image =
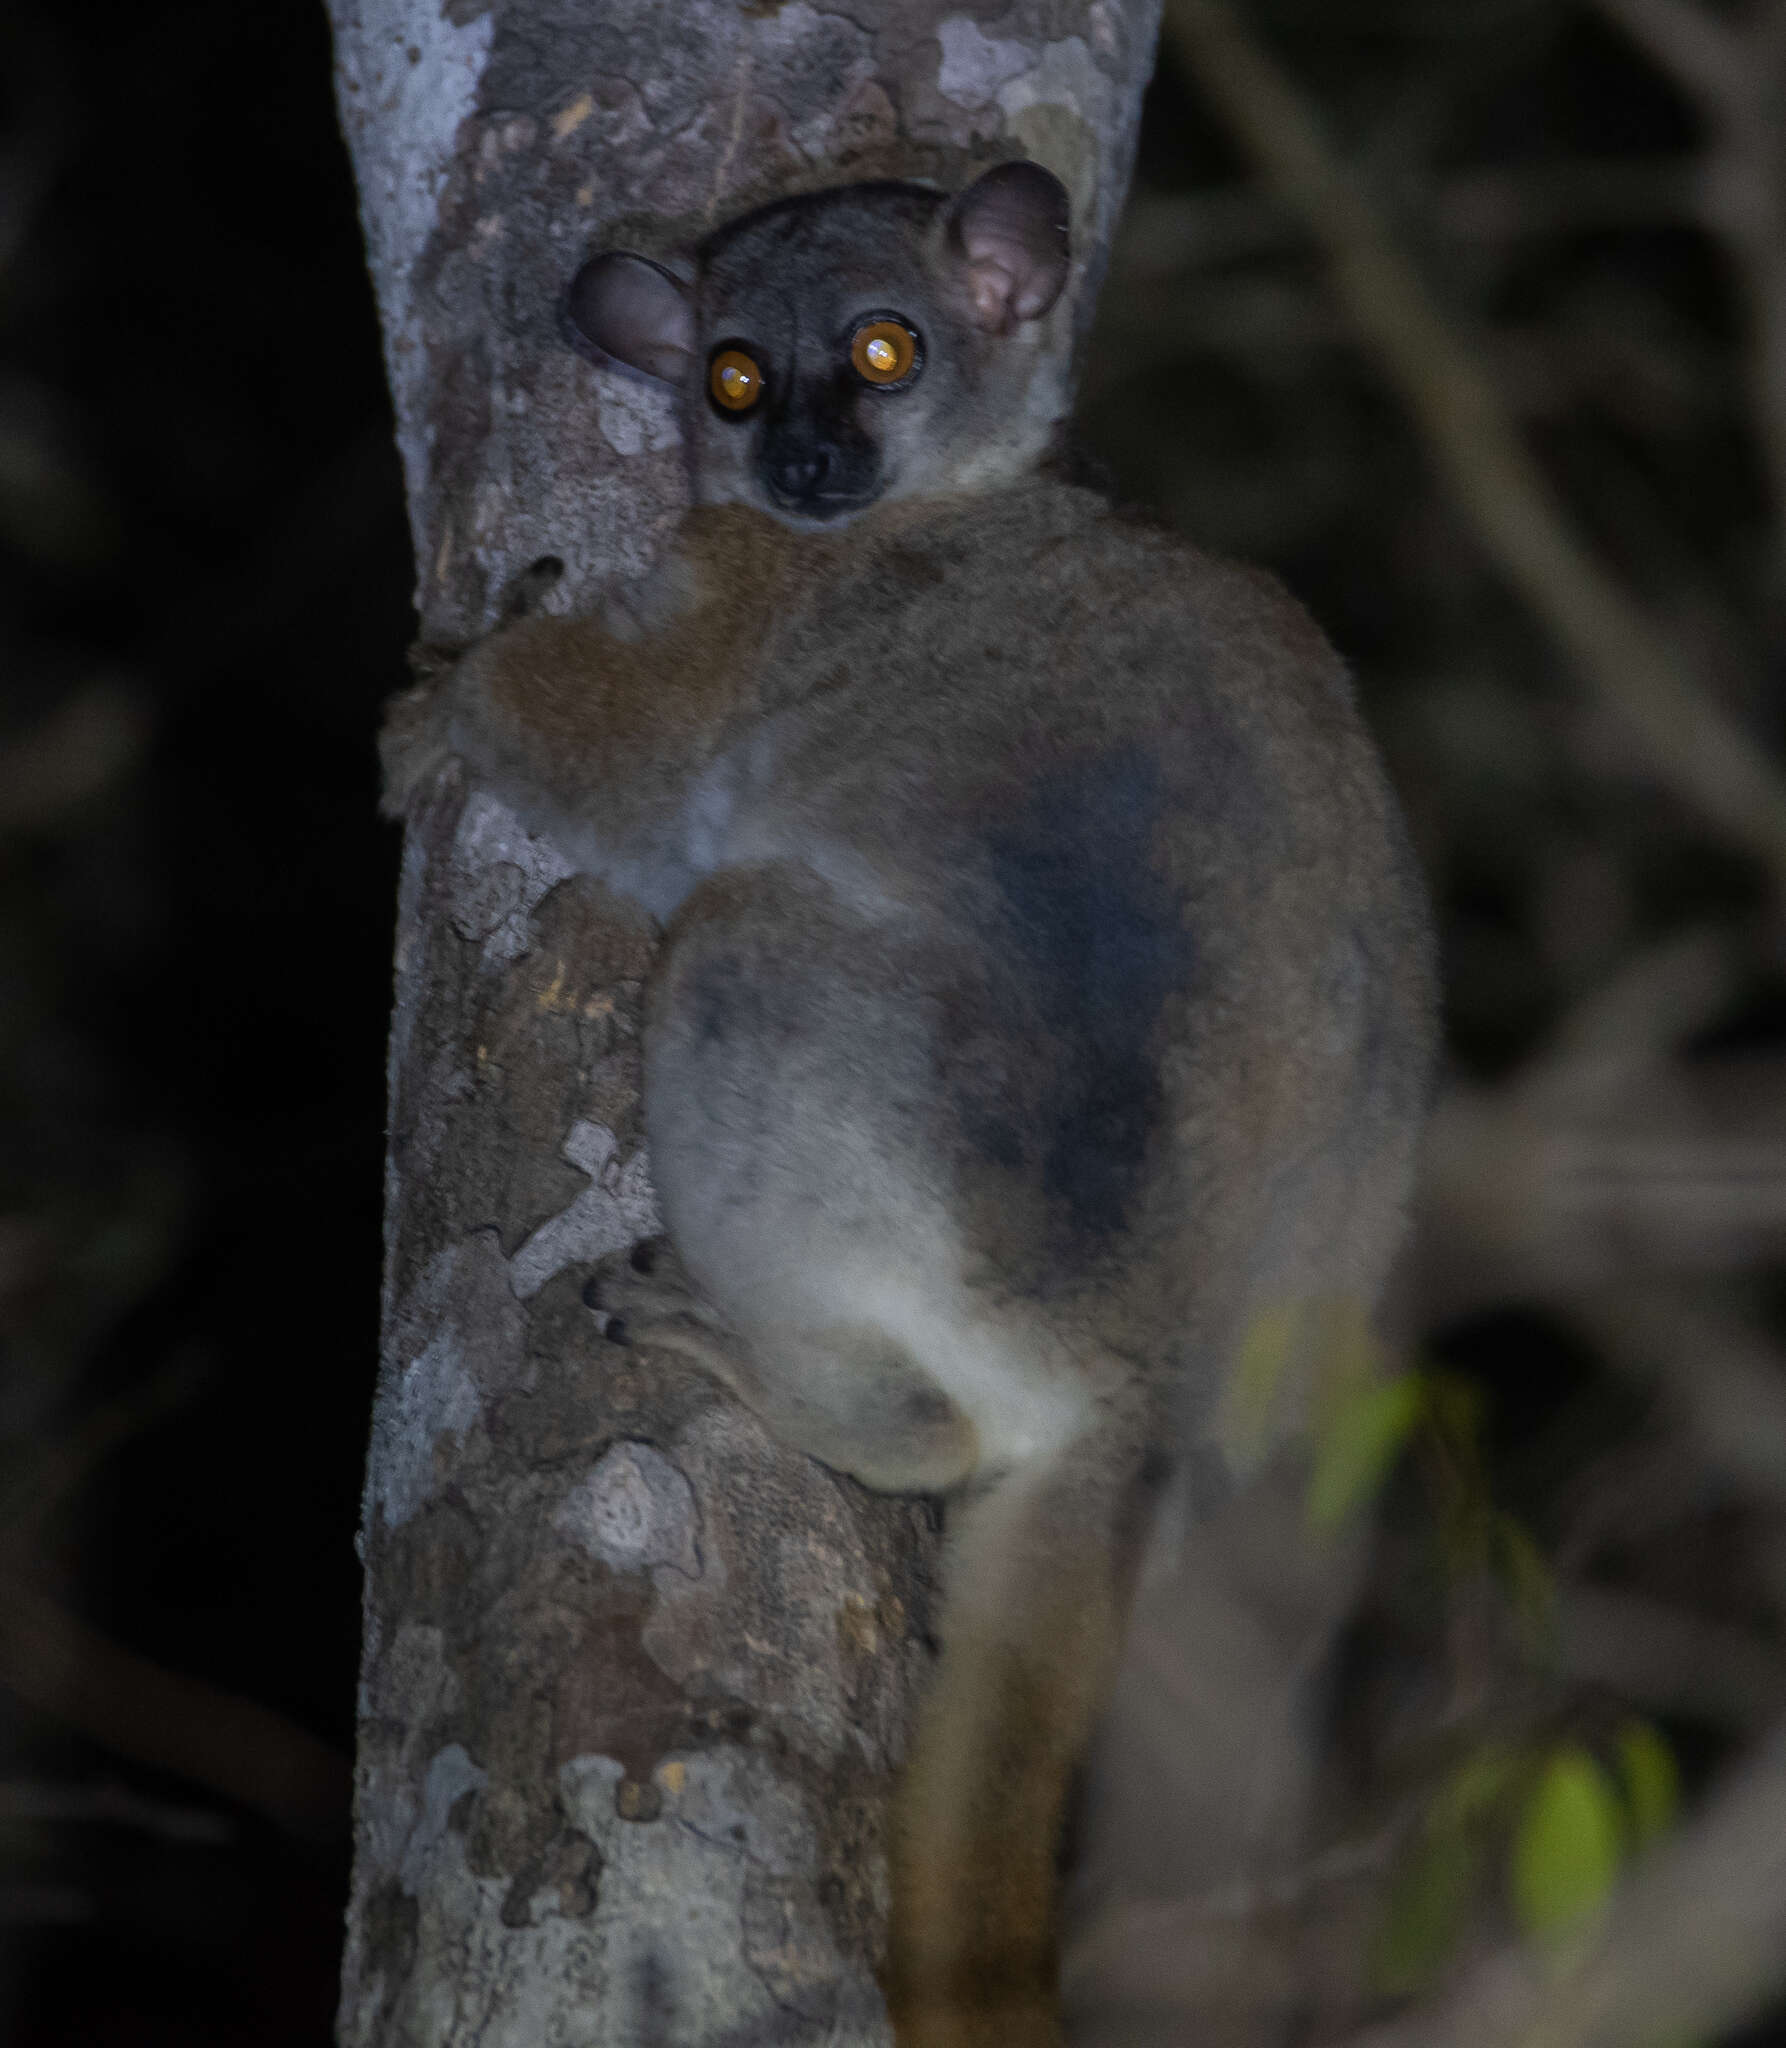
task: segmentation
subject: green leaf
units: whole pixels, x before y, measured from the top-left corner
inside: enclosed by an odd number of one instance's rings
[[[1567,1745],[1554,1751],[1539,1776],[1515,1831],[1512,1854],[1511,1883],[1515,1915],[1522,1930],[1549,1946],[1558,1947],[1590,1925],[1604,1907],[1616,1881],[1623,1856],[1623,1819],[1618,1797],[1608,1773],[1579,1745]]]
[[[1307,1518],[1319,1529],[1331,1529],[1374,1498],[1422,1415],[1423,1391],[1420,1375],[1409,1373],[1358,1388],[1337,1403],[1319,1432],[1306,1501]]]
[[[1651,1722],[1635,1719],[1626,1723],[1617,1739],[1618,1766],[1634,1843],[1640,1850],[1672,1827],[1679,1805],[1679,1777],[1676,1762],[1668,1742]]]
[[[1453,1819],[1440,1817],[1428,1829],[1415,1855],[1404,1865],[1391,1888],[1386,1916],[1371,1955],[1371,1975],[1376,1988],[1387,1996],[1404,1996],[1417,1992],[1429,1983],[1457,1946],[1480,1866],[1480,1853],[1473,1836]]]

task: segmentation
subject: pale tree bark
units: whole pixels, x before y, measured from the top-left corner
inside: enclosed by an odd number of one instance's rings
[[[588,1261],[650,1230],[654,1216],[637,1106],[637,997],[653,934],[451,772],[409,831],[399,916],[383,1341],[363,1531],[367,1586],[353,1889],[339,2026],[347,2048],[887,2040],[875,1969],[887,1902],[882,1819],[911,1701],[925,1674],[935,1519],[922,1504],[878,1498],[785,1450],[689,1369],[603,1345],[578,1293]],[[876,175],[959,184],[997,157],[1030,154],[1061,175],[1074,201],[1076,268],[1051,336],[1063,381],[1086,324],[1126,177],[1158,0],[859,1],[841,12],[793,0],[332,0],[343,118],[356,164],[409,494],[424,642],[452,647],[488,629],[531,564],[550,555],[566,566],[549,602],[569,608],[648,564],[684,495],[668,402],[563,346],[555,308],[578,261],[607,244],[664,254],[768,197]]]

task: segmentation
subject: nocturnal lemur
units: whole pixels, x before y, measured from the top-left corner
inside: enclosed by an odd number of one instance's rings
[[[722,227],[693,252],[687,275],[614,252],[578,272],[566,308],[588,347],[677,391],[695,506],[648,589],[586,618],[531,617],[495,633],[394,713],[387,746],[391,806],[401,810],[449,752],[580,866],[662,922],[645,1039],[645,1125],[668,1238],[604,1265],[588,1291],[616,1336],[680,1351],[735,1390],[780,1436],[872,1487],[945,1496],[945,1592],[939,1664],[913,1737],[895,1822],[888,1997],[904,2048],[1035,2048],[1055,2040],[1056,1843],[1067,1789],[1109,1681],[1151,1489],[1184,1448],[1199,1445],[1244,1331],[1272,1306],[1374,1298],[1401,1227],[1432,1036],[1427,914],[1390,794],[1341,665],[1298,606],[1266,576],[1216,561],[1042,471],[1062,402],[1041,332],[1069,270],[1065,191],[1046,170],[1014,161],[953,196],[912,183],[868,183],[781,201]]]

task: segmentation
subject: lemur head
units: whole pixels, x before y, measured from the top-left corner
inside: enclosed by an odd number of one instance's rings
[[[611,251],[590,259],[573,279],[564,307],[575,337],[601,355],[679,390],[697,503],[753,503],[795,527],[845,520],[886,499],[989,487],[1027,471],[1045,451],[1063,406],[1063,377],[1041,347],[1041,320],[1058,299],[1068,273],[1067,196],[1058,179],[1031,162],[999,164],[956,197],[897,181],[843,187],[774,203],[718,229],[695,250],[692,285],[646,257]]]

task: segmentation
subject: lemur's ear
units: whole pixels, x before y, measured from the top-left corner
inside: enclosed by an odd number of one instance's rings
[[[660,381],[681,383],[694,347],[692,308],[687,288],[666,268],[642,256],[616,251],[599,254],[582,265],[568,287],[562,308],[572,344]]]
[[[1069,205],[1066,190],[1057,178],[1034,162],[1019,160],[998,165],[985,173],[953,202],[949,223],[950,248],[965,268],[977,322],[988,333],[1008,333],[1018,323],[1039,317],[1053,305],[1066,281],[1070,258],[1068,235]]]

